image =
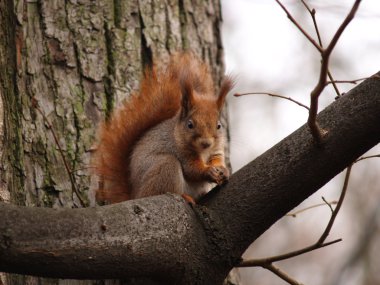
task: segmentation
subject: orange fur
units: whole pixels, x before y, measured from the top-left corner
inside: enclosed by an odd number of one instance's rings
[[[146,70],[140,84],[140,91],[134,94],[111,116],[110,120],[102,125],[100,129],[98,148],[95,155],[94,166],[96,173],[104,180],[97,194],[97,199],[112,202],[120,202],[128,199],[130,191],[129,172],[130,155],[136,143],[147,130],[176,115],[181,108],[181,80],[185,79],[196,93],[214,93],[213,82],[206,65],[201,62],[190,52],[173,56],[166,68],[156,64],[153,68]]]

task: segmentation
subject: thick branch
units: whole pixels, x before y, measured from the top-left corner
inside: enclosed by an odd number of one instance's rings
[[[51,277],[85,279],[124,278],[134,276],[146,276],[158,279],[165,278],[169,284],[177,281],[176,276],[183,278],[197,270],[199,266],[204,266],[195,256],[199,251],[207,255],[206,250],[202,247],[207,244],[203,237],[203,232],[192,209],[181,197],[170,195],[162,195],[103,207],[72,209],[29,208],[0,203],[0,271]],[[194,236],[199,243],[194,243]]]
[[[130,201],[110,206],[82,209],[64,209],[24,208],[0,203],[0,271],[4,271],[65,278],[121,278],[131,276],[147,276],[165,279],[165,284],[181,280],[181,284],[220,284],[231,268],[239,262],[242,254],[251,243],[279,219],[335,176],[380,141],[380,81],[377,76],[367,80],[340,98],[317,116],[321,126],[330,130],[322,147],[316,146],[306,124],[232,176],[230,182],[224,187],[210,192],[193,210],[179,197],[166,195]]]

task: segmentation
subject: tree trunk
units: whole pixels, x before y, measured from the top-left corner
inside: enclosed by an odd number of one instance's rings
[[[10,197],[10,202],[19,205],[43,207],[66,208],[95,206],[94,191],[98,182],[90,176],[90,158],[95,142],[96,126],[107,117],[115,106],[137,88],[143,68],[156,60],[165,61],[172,52],[189,48],[210,64],[215,82],[220,82],[223,72],[223,53],[220,35],[221,10],[219,0],[201,1],[157,1],[139,0],[123,1],[55,0],[17,1],[0,1],[0,91],[4,105],[4,144],[1,159],[1,174],[0,197]],[[8,283],[41,282],[34,278],[8,276]],[[44,283],[62,283],[57,280],[44,281]]]

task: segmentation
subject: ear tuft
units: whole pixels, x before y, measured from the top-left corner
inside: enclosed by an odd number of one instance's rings
[[[194,99],[193,88],[192,84],[191,79],[188,73],[182,73],[180,79],[180,85],[182,97],[181,104],[182,102],[182,107],[181,116],[182,118],[186,117],[194,105]]]
[[[230,76],[225,76],[222,81],[219,94],[217,101],[217,105],[220,111],[222,109],[224,105],[225,99],[229,91],[234,87],[235,83],[232,77]]]

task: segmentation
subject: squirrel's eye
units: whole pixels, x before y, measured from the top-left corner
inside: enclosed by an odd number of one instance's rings
[[[189,129],[193,129],[194,127],[193,121],[192,120],[188,120],[187,125],[187,126]]]
[[[221,129],[222,126],[220,122],[217,123],[217,128],[218,130]]]

